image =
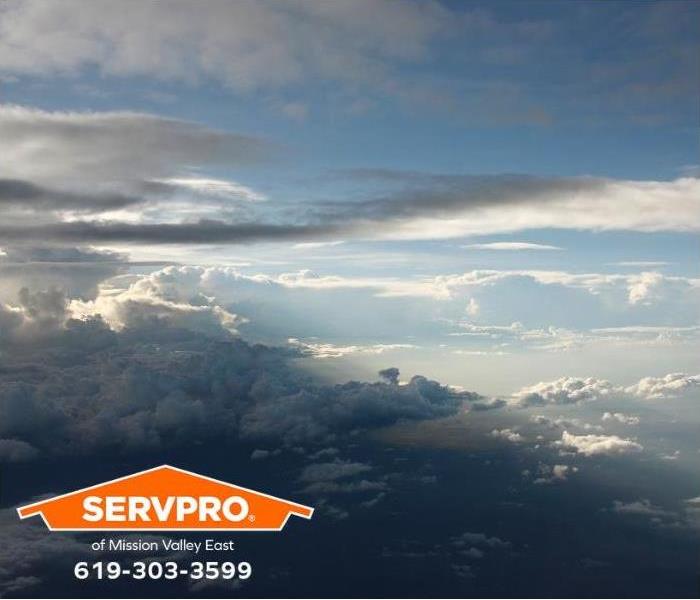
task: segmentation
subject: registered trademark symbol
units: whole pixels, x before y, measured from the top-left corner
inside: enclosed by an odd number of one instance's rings
[[[250,522],[254,522],[256,517],[254,516],[256,515],[249,515],[248,519]]]

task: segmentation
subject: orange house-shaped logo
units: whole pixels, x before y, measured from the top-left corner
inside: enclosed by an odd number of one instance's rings
[[[154,468],[17,508],[21,519],[40,514],[50,531],[130,531],[134,530],[183,531],[211,530],[230,531],[281,531],[291,514],[310,520],[314,509],[309,507],[167,465]]]

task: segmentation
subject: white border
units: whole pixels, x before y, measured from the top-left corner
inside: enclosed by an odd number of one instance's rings
[[[313,515],[314,508],[250,489],[169,465],[165,464],[97,484],[47,499],[16,508],[20,519],[30,518],[39,514],[47,527],[51,531],[94,532],[103,531],[118,531],[122,532],[155,531],[224,532],[249,532],[280,531],[284,528],[291,514],[310,520]],[[311,512],[307,515],[290,510],[281,525],[277,528],[213,528],[209,529],[203,528],[165,528],[149,527],[127,528],[94,528],[88,527],[75,529],[71,528],[54,528],[50,526],[42,510],[37,511],[23,516],[20,511],[24,511],[63,498],[71,496],[110,484],[129,479],[151,472],[158,471],[164,469],[169,469],[215,483],[294,506]]]

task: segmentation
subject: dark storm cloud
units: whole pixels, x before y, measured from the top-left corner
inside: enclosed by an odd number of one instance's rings
[[[266,440],[274,445],[322,442],[353,432],[390,424],[400,419],[427,419],[454,414],[470,394],[457,392],[417,375],[406,385],[354,382],[341,385],[321,385],[289,365],[290,351],[247,343],[232,337],[217,340],[198,333],[165,326],[162,320],[141,321],[138,328],[114,333],[99,320],[77,321],[65,318],[65,298],[56,292],[35,295],[25,294],[22,300],[23,317],[34,326],[33,334],[13,344],[13,353],[5,355],[0,376],[0,439],[26,443],[42,451],[50,448],[53,454],[110,449],[126,451],[219,439]],[[13,321],[4,325],[18,337],[27,323],[18,323],[16,311],[4,315]]]

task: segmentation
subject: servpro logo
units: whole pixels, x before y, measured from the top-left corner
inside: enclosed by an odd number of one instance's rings
[[[166,531],[170,530],[277,531],[282,529],[291,514],[310,519],[313,513],[313,508],[166,465],[154,468],[18,508],[20,519],[40,515],[50,530],[61,531],[95,530],[100,531],[155,530]]]

